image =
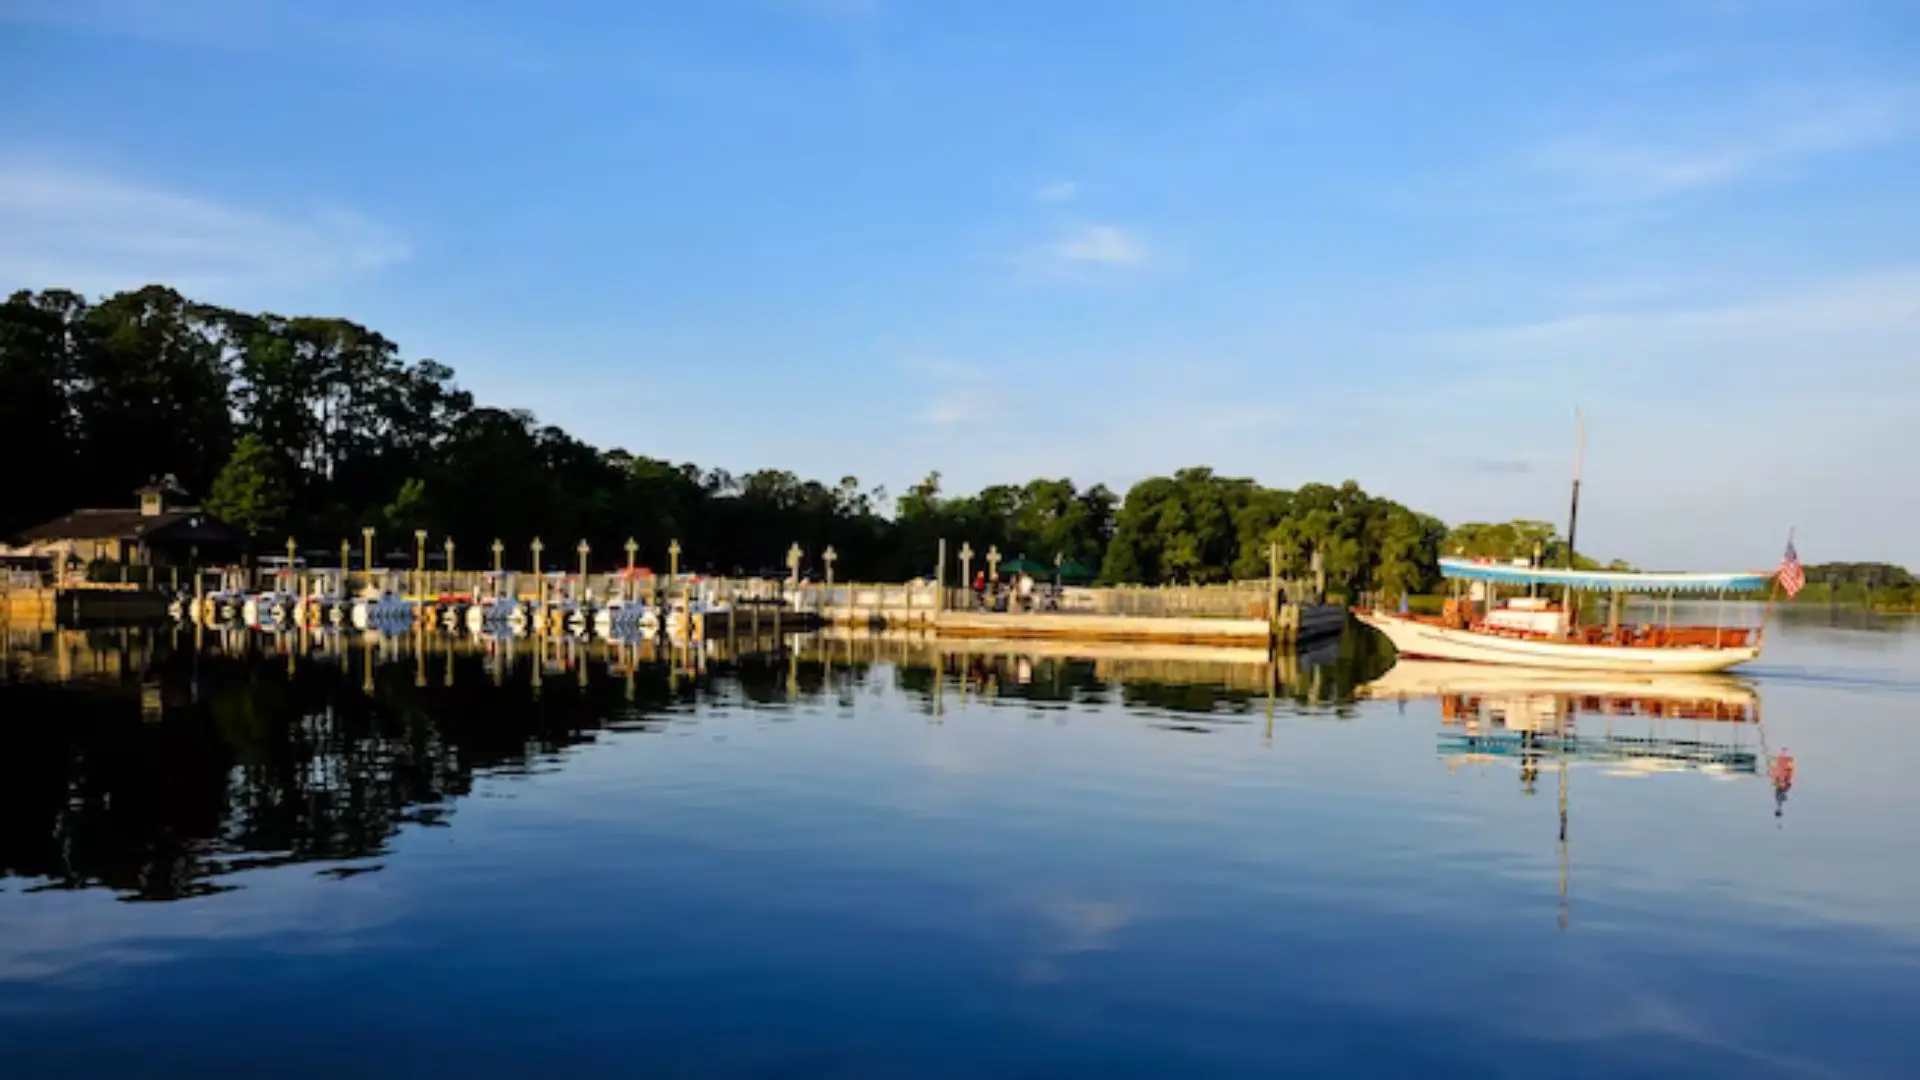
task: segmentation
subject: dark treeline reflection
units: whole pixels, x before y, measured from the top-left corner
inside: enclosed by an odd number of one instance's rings
[[[207,635],[185,630],[48,632],[10,638],[0,686],[0,878],[24,879],[28,888],[108,888],[131,900],[176,900],[234,887],[221,879],[245,869],[315,861],[342,875],[373,870],[402,826],[448,826],[454,803],[482,776],[563,767],[558,756],[609,731],[648,732],[713,718],[732,708],[855,707],[855,698],[876,695],[928,716],[943,717],[965,701],[1031,707],[1120,706],[1152,711],[1159,726],[1192,731],[1276,700],[1343,708],[1355,685],[1385,665],[1360,635],[1311,656],[1270,664],[1239,659],[1094,659],[995,655],[883,637],[769,642],[731,657],[714,642],[701,655],[605,642],[473,642],[433,636],[388,638]]]

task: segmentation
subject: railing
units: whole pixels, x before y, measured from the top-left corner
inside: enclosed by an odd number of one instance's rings
[[[1031,594],[1022,597],[1006,581],[979,594],[964,586],[949,586],[943,593],[935,583],[923,580],[909,583],[820,583],[758,578],[679,577],[627,577],[618,573],[590,573],[583,584],[579,574],[512,572],[502,581],[479,571],[389,569],[348,573],[346,592],[358,593],[371,588],[424,596],[456,594],[490,598],[509,590],[522,600],[590,597],[598,604],[616,598],[636,601],[677,603],[689,597],[702,601],[732,604],[776,604],[784,608],[845,617],[925,617],[936,611],[1058,612],[1110,616],[1265,619],[1271,616],[1272,584],[1264,579],[1204,585],[1085,587],[1036,582]],[[301,592],[337,589],[341,573],[336,569],[285,571],[255,568],[248,577],[255,591],[286,587],[297,581]],[[1297,583],[1282,583],[1282,592],[1303,593]]]
[[[1264,580],[1195,586],[1169,586],[1065,587],[1037,584],[1030,595],[1022,596],[1005,586],[978,594],[969,589],[950,589],[948,607],[956,611],[1059,612],[1090,615],[1195,618],[1267,618],[1270,613],[1270,584]]]

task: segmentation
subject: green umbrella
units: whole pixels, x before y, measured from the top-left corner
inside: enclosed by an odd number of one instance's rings
[[[1022,556],[1001,562],[998,568],[999,575],[1003,577],[1014,577],[1025,574],[1038,578],[1051,575],[1052,568]]]
[[[1095,577],[1094,573],[1085,566],[1077,561],[1069,559],[1061,564],[1058,570],[1059,576],[1063,582],[1084,582],[1091,581]]]

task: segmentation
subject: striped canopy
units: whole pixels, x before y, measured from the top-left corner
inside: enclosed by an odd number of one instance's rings
[[[1762,572],[1712,573],[1654,572],[1649,573],[1535,568],[1460,558],[1443,558],[1438,561],[1444,577],[1512,585],[1544,585],[1566,587],[1589,591],[1635,593],[1754,591],[1766,588],[1773,575]]]

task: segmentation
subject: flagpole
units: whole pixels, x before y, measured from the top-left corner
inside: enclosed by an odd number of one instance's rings
[[[1779,591],[1779,569],[1772,576],[1768,601],[1764,610],[1759,636],[1763,641],[1766,628],[1770,620],[1770,615]],[[1789,537],[1787,543],[1788,550],[1792,550],[1796,529],[1790,526]]]

